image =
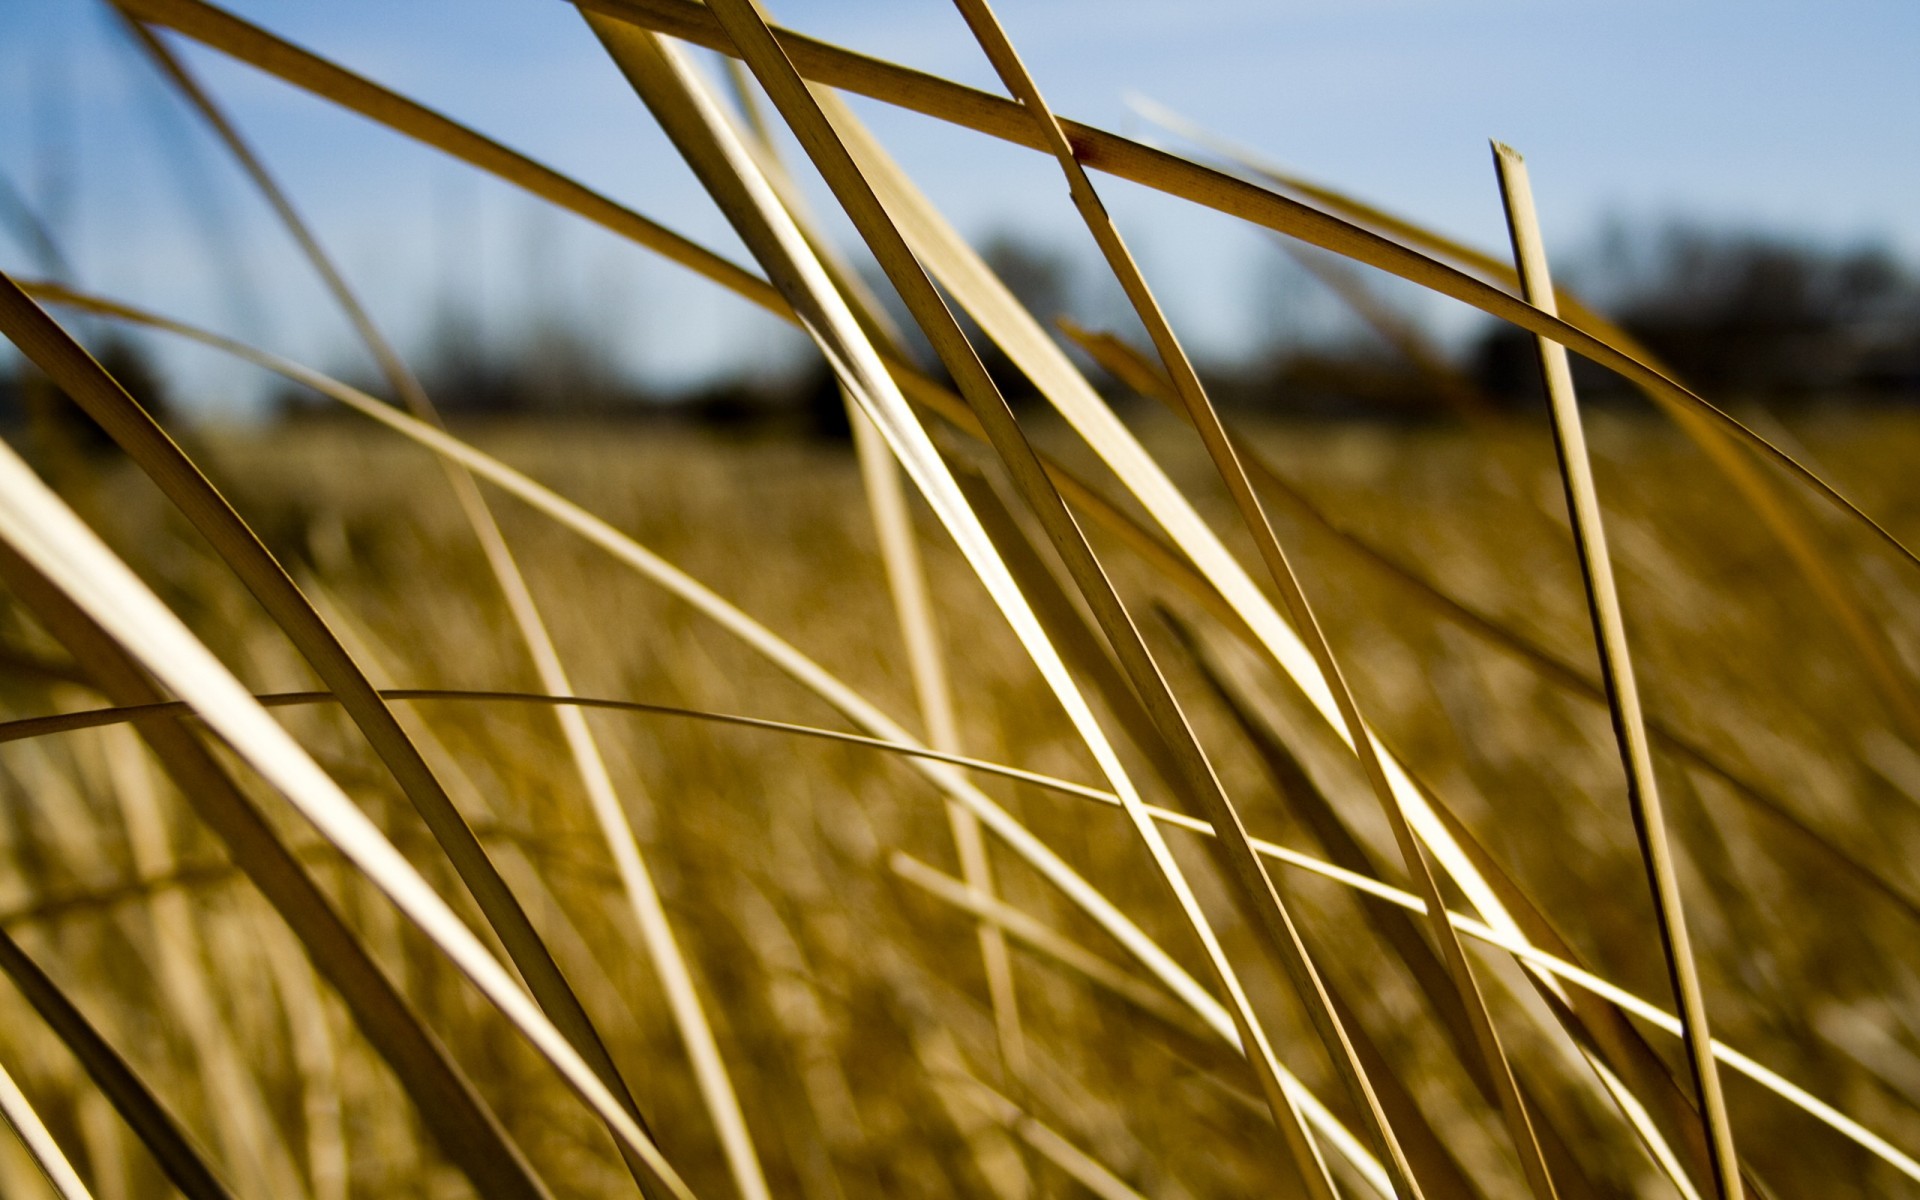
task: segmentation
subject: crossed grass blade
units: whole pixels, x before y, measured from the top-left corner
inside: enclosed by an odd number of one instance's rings
[[[625,1112],[558,1027],[371,822],[174,615],[9,448],[0,448],[0,538],[140,662],[158,681],[190,704],[209,726],[343,852],[532,1043],[588,1105],[650,1167],[656,1184],[669,1194],[689,1200],[692,1194],[651,1140]]]

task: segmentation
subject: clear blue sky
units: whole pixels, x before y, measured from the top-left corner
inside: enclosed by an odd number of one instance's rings
[[[1007,0],[1000,14],[1052,102],[1065,113],[1139,136],[1152,132],[1125,104],[1129,92],[1147,95],[1296,170],[1492,248],[1503,242],[1486,141],[1497,136],[1527,153],[1551,241],[1575,251],[1610,213],[1646,220],[1674,214],[1846,240],[1878,240],[1920,258],[1920,4],[1912,0],[1666,0],[1185,0]],[[595,323],[639,373],[669,384],[802,352],[790,336],[709,285],[420,147],[189,44],[185,53],[268,158],[402,342],[420,337],[439,297],[454,293],[497,333],[534,310],[564,312]],[[49,215],[86,285],[227,329],[324,366],[354,363],[353,346],[265,212],[186,112],[117,40],[92,0],[8,0],[0,6],[0,173]],[[230,0],[245,17],[433,105],[690,235],[738,256],[737,242],[562,0]],[[1190,338],[1213,353],[1232,353],[1267,315],[1252,298],[1274,252],[1252,232],[1113,182],[1105,194]],[[965,232],[1014,229],[1065,247],[1084,240],[1053,167],[1041,157],[868,105],[876,129]],[[952,8],[941,0],[788,0],[771,4],[776,19],[819,36],[988,88],[994,81]],[[211,411],[244,404],[254,377],[174,353],[168,359]],[[0,233],[0,265],[32,272],[28,248]]]

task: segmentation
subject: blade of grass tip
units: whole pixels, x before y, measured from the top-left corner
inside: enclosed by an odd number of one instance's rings
[[[933,748],[956,754],[961,745],[948,672],[899,467],[882,434],[847,388],[839,389],[854,438],[856,454],[922,720]],[[883,340],[898,354],[901,341],[875,297],[820,232],[783,163],[748,74],[737,59],[724,58],[732,88],[748,122],[763,174],[876,349]],[[992,923],[982,919],[977,930],[1007,1086],[1017,1089],[1027,1069],[1016,989],[1004,934]],[[994,884],[983,831],[976,816],[951,798],[945,805],[963,877],[969,885],[991,895]]]
[[[215,1174],[183,1128],[141,1078],[62,991],[7,933],[0,929],[0,968],[69,1051],[147,1149],[169,1181],[191,1200],[230,1200],[232,1194]]]
[[[0,272],[0,330],[103,427],[214,547],[329,688],[344,699],[348,712],[428,826],[540,1004],[577,1048],[612,1069],[597,1032],[523,909],[427,765],[353,659],[243,519],[148,414],[101,367],[6,276]]]
[[[1365,727],[1350,688],[1234,447],[1178,337],[1034,81],[986,0],[956,0],[956,4],[1006,87],[1037,122],[1067,180],[1072,200],[1150,337],[1267,568],[1333,696],[1367,778],[1388,817],[1407,868],[1428,903],[1435,938],[1474,1035],[1473,1045],[1498,1094],[1499,1106],[1524,1175],[1537,1200],[1552,1200],[1556,1191],[1490,1013],[1446,911],[1426,853],[1395,796],[1371,738],[1359,734]],[[1384,1137],[1382,1151],[1393,1153]]]
[[[554,711],[591,807],[619,871],[644,944],[667,993],[671,1009],[736,1172],[747,1195],[759,1196],[765,1184],[752,1182],[761,1173],[729,1088],[712,1082],[725,1071],[689,969],[654,892],[652,880],[599,747],[582,712],[562,706]],[[418,418],[436,425],[443,424],[427,392],[393,347],[291,201],[238,130],[186,68],[148,29],[129,18],[126,22],[159,69],[198,110],[269,203],[375,359],[390,388]],[[507,601],[510,616],[546,690],[562,696],[574,690],[536,600],[484,497],[471,475],[456,464],[441,458],[440,465]],[[605,1046],[596,1037],[579,1046],[597,1072],[644,1129],[646,1121]],[[629,1160],[630,1172],[645,1187],[645,1165]]]
[[[724,1],[716,10],[747,62],[822,174],[952,374],[1056,546],[1143,693],[1156,685],[1160,692],[1148,699],[1150,712],[1161,703],[1157,718],[1181,725],[1196,787],[1208,787],[1224,807],[1225,800],[1117,596],[979,359],[815,99],[779,49],[754,5]],[[1281,1086],[1263,1034],[1214,935],[1156,827],[1141,814],[1129,780],[1070,679],[1060,672],[1058,693],[1119,794],[1232,999],[1237,1022],[1259,1050],[1253,1057],[1296,1168],[1315,1189],[1332,1190],[1296,1105]],[[1309,994],[1318,979],[1271,887],[1254,862],[1250,874],[1236,877],[1243,891],[1264,884],[1265,903],[1254,901],[1254,911],[1272,914],[1274,923],[1266,927],[1274,954]],[[1034,632],[1045,649],[1044,674],[1060,662],[1036,626]],[[1006,572],[987,544],[986,552],[999,576]],[[1329,1019],[1323,1003],[1310,1000],[1310,1011]],[[1337,1045],[1337,1029],[1328,1029],[1330,1050]],[[1232,820],[1230,806],[1220,810],[1222,823]]]
[[[660,1188],[682,1200],[692,1196],[683,1181],[542,1009],[377,828],[176,617],[8,447],[0,446],[0,535],[20,557],[39,570],[151,672],[155,680],[192,705],[207,725],[270,783],[414,923],[555,1068],[570,1087],[650,1167]]]
[[[158,1001],[187,1036],[209,1112],[216,1114],[215,1131],[224,1160],[246,1194],[311,1198],[284,1135],[233,1035],[232,1028],[215,995],[207,968],[209,951],[186,895],[167,889],[156,894],[144,912],[132,916],[146,928],[133,931],[137,943],[151,948],[151,966],[159,986]],[[112,797],[117,804],[136,875],[158,879],[176,868],[158,791],[138,740],[122,727],[101,731]]]
[[[1755,511],[1839,623],[1889,707],[1911,736],[1920,737],[1920,695],[1908,674],[1898,665],[1886,637],[1867,615],[1830,553],[1822,549],[1806,524],[1732,438],[1706,416],[1663,393],[1649,390],[1646,394],[1694,441]],[[1425,250],[1507,288],[1518,288],[1518,278],[1512,264],[1332,189],[1303,180],[1267,162],[1256,153],[1218,137],[1158,104],[1136,98],[1130,102],[1136,111],[1267,182],[1306,197],[1331,212]],[[1674,373],[1627,332],[1598,314],[1567,289],[1555,287],[1559,308],[1576,322],[1656,370],[1671,377]]]
[[[1920,570],[1920,557],[1843,494],[1765,438],[1583,322],[1578,326],[1517,299],[1513,294],[1361,226],[1239,178],[1070,119],[1061,123],[1080,161],[1091,168],[1239,218],[1383,270],[1559,342],[1654,394],[1695,410],[1765,460],[1771,460]],[[903,107],[1031,149],[1046,151],[1045,139],[1017,103],[905,67],[861,55],[781,29],[774,35],[804,78]],[[735,56],[740,53],[709,7],[689,0],[574,0],[579,6]]]
[[[343,999],[358,1029],[389,1067],[442,1151],[475,1185],[491,1195],[522,1200],[546,1200],[547,1192],[492,1111],[340,916],[320,888],[217,759],[185,725],[169,715],[187,709],[180,701],[168,701],[142,668],[58,588],[1,542],[0,579],[55,638],[67,646],[84,672],[108,698],[150,715],[135,717],[135,725],[197,815],[223,843],[229,856],[297,936],[305,953]]]
[[[1708,1031],[1707,1017],[1640,707],[1640,701],[1565,347],[1544,337],[1538,344],[1543,379],[1549,399],[1556,443],[1600,660],[1628,787],[1628,799],[1654,899],[1661,944],[1683,1021],[1683,1037],[1706,1128],[1716,1191],[1721,1200],[1740,1200],[1742,1193],[1736,1152]],[[1496,142],[1493,149],[1523,291],[1529,301],[1551,312],[1555,303],[1525,163],[1517,153]]]
[[[14,1132],[60,1200],[92,1200],[92,1195],[27,1098],[4,1067],[0,1065],[0,1116]]]
[[[1438,615],[1485,642],[1514,656],[1552,686],[1604,705],[1607,701],[1604,684],[1505,622],[1491,616],[1431,581],[1419,570],[1337,521],[1287,479],[1243,434],[1228,425],[1239,456],[1261,491],[1284,502],[1293,512],[1385,576]],[[1645,719],[1649,736],[1659,748],[1726,785],[1736,799],[1783,827],[1846,874],[1898,908],[1907,918],[1920,921],[1920,901],[1792,810],[1784,799],[1766,790],[1699,743],[1650,713]],[[1135,348],[1112,333],[1089,330],[1063,318],[1057,324],[1063,334],[1123,385],[1180,413],[1182,406],[1170,380]],[[1244,624],[1228,624],[1231,631],[1252,642],[1251,632]]]
[[[1233,1016],[1134,923],[1008,812],[957,774],[887,714],[765,626],[629,536],[500,461],[352,387],[300,365],[217,334],[121,304],[62,292],[63,301],[187,338],[267,369],[355,410],[437,454],[456,459],[476,475],[502,488],[689,604],[877,739],[912,749],[919,770],[936,788],[968,805],[996,835],[1099,925],[1235,1048],[1243,1046]],[[1389,1187],[1378,1163],[1331,1111],[1273,1060],[1269,1060],[1289,1098],[1298,1103],[1318,1135],[1333,1145],[1385,1195]],[[1122,802],[1111,793],[1096,793],[1117,806]],[[1182,820],[1175,814],[1157,813],[1156,820]]]

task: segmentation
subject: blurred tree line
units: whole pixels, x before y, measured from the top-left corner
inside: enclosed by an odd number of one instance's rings
[[[1634,336],[1684,382],[1716,400],[1789,404],[1920,402],[1920,273],[1886,249],[1675,221],[1647,230],[1615,222],[1585,254],[1569,256],[1561,279]],[[1222,406],[1277,415],[1415,419],[1528,408],[1541,402],[1532,337],[1492,320],[1449,342],[1435,338],[1422,307],[1433,299],[1318,252],[1276,244],[1248,310],[1259,314],[1248,350],[1231,359],[1202,364],[1211,392]],[[620,370],[604,334],[560,315],[522,322],[510,339],[484,336],[477,324],[449,307],[414,360],[430,393],[451,416],[636,416],[689,422],[748,435],[845,437],[848,425],[838,387],[811,354],[787,366],[721,377],[689,392],[661,395]],[[1095,262],[1075,258],[1058,246],[1002,234],[986,239],[982,254],[1020,300],[1044,323],[1062,318],[1147,345],[1116,287]],[[83,450],[101,444],[101,435],[29,367],[0,371],[0,423]],[[93,340],[104,363],[156,414],[168,403],[163,382],[140,343],[108,329]],[[1015,406],[1036,406],[1036,390],[1001,352],[969,326],[992,374]],[[1602,401],[1627,394],[1618,378],[1575,357],[1576,378],[1585,396]],[[286,416],[310,417],[332,409],[288,390],[277,405]],[[908,348],[930,371],[939,371],[924,342]],[[357,381],[376,393],[385,389],[363,374]],[[913,324],[899,311],[894,323],[910,332]],[[1125,389],[1104,381],[1117,400]]]

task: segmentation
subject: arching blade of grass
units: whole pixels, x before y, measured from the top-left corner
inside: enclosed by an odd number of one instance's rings
[[[1122,765],[1077,687],[922,428],[839,295],[740,142],[671,48],[655,38],[591,16],[608,48],[762,265],[787,297],[846,388],[859,399],[993,598],[1130,814],[1227,991],[1250,1058],[1255,1061],[1302,1171],[1320,1170],[1297,1108],[1286,1094],[1268,1044],[1178,864],[1171,858],[1155,826],[1138,813],[1140,802]],[[795,121],[794,98],[810,108],[812,122],[801,141],[819,166],[822,140],[808,136],[829,128],[816,106],[812,108],[797,77],[769,79],[763,63],[748,60],[789,123]],[[953,322],[919,269],[872,243],[898,287],[917,276],[921,291],[904,288],[924,329],[934,309]],[[982,413],[989,430],[1010,428],[1011,417],[969,351],[974,375],[960,374],[965,383],[983,384],[1000,408]],[[871,209],[854,211],[855,223],[871,239],[885,219],[867,193]],[[937,347],[945,333],[961,338],[957,326],[934,332]]]
[[[1063,126],[1088,166],[1216,209],[1400,276],[1553,339],[1619,373],[1657,398],[1692,407],[1764,458],[1781,466],[1918,567],[1920,559],[1871,517],[1787,454],[1601,333],[1568,324],[1460,271],[1355,225],[1228,175],[1069,120]],[[463,159],[654,249],[779,315],[792,316],[775,290],[723,258],[426,108],[283,41],[201,0],[118,0],[128,12],[175,30]],[[908,108],[1035,149],[1045,147],[1015,103],[781,30],[778,35],[808,78]],[[706,8],[685,0],[589,0],[588,8],[729,54],[732,43]]]
[[[545,1200],[548,1193],[488,1106],[340,916],[335,907],[208,748],[171,714],[185,708],[180,701],[169,701],[138,664],[58,588],[6,546],[0,544],[0,580],[70,652],[107,698],[136,709],[136,727],[197,815],[225,845],[230,856],[298,938],[304,951],[345,1001],[357,1027],[388,1065],[442,1151],[478,1186],[514,1200]]]
[[[961,744],[948,669],[899,465],[880,430],[847,388],[839,391],[851,427],[857,459],[906,655],[908,671],[930,745],[957,754]],[[823,235],[779,156],[772,134],[742,64],[728,57],[730,81],[754,136],[739,139],[755,156],[764,177],[875,349],[902,354],[901,336],[871,290]],[[995,924],[982,920],[977,930],[1007,1085],[1018,1091],[1026,1069],[1025,1036],[1005,937]],[[991,895],[995,888],[985,837],[977,818],[951,799],[945,806],[963,877],[969,885]]]
[[[562,706],[554,710],[589,803],[622,878],[631,909],[679,1027],[743,1196],[760,1200],[767,1194],[765,1182],[689,969],[673,933],[595,737],[581,710]],[[425,389],[405,364],[292,203],[233,124],[175,56],[147,28],[129,20],[137,38],[162,72],[201,114],[272,207],[376,361],[390,388],[417,418],[439,425],[441,420]],[[481,491],[466,471],[446,460],[439,460],[465,519],[476,536],[544,688],[560,696],[575,691],[534,596]],[[644,1129],[645,1120],[610,1055],[596,1036],[577,1043],[599,1076]],[[629,1160],[629,1168],[644,1188],[647,1172],[644,1164]]]
[[[82,1066],[92,1080],[148,1149],[169,1180],[190,1200],[230,1200],[232,1194],[217,1177],[180,1125],[120,1054],[98,1032],[79,1009],[9,935],[0,930],[0,968]]]
[[[1090,607],[1178,761],[1185,790],[1239,839],[1228,837],[1231,891],[1251,919],[1267,953],[1291,978],[1340,1073],[1371,1118],[1370,1131],[1390,1162],[1396,1155],[1376,1107],[1366,1102],[1367,1090],[1292,922],[1256,858],[1246,848],[1237,817],[1132,620],[996,387],[926,272],[815,98],[787,60],[753,3],[722,0],[715,12],[877,260],[968,402]],[[1190,889],[1151,821],[1145,819],[1117,760],[1102,735],[1086,738],[1205,948],[1213,969],[1232,1000],[1235,1017],[1299,1176],[1313,1194],[1331,1194],[1332,1186],[1295,1103],[1283,1087],[1262,1030]],[[1412,1190],[1403,1167],[1393,1165],[1391,1185]],[[1079,725],[1084,706],[1075,711],[1078,692],[1060,695]]]
[[[843,743],[1016,781],[1045,790],[1118,808],[1119,800],[1109,791],[993,762],[950,755],[914,743],[748,716],[597,697],[560,697],[528,692],[398,688],[382,691],[389,701],[432,701],[542,705],[564,704],[686,719]],[[1465,936],[1512,955],[1529,968],[1573,987],[1677,1037],[1682,1026],[1673,1014],[1587,970],[1514,886],[1444,809],[1439,810],[1483,873],[1527,928],[1525,937],[1504,932],[1472,917],[1449,910],[1449,921]],[[1920,1162],[1863,1125],[1747,1055],[1716,1041],[1713,1053],[1722,1062],[1818,1120],[1919,1182]],[[1270,861],[1307,872],[1416,915],[1425,913],[1424,901],[1369,874],[1255,837],[1254,850]],[[185,702],[169,701],[0,721],[0,743],[188,712]],[[262,693],[254,698],[265,707],[337,703],[331,692]],[[1151,805],[1149,815],[1164,825],[1211,837],[1213,828],[1203,820]],[[1184,1011],[1198,1015],[1214,1035],[1233,1045],[1231,1021],[1215,1006],[1188,1003]],[[970,902],[970,911],[997,914],[1004,908]],[[1170,993],[1186,1001],[1181,986],[1162,978]],[[1017,922],[1003,922],[1011,932]]]
[[[0,330],[115,440],[211,544],[331,690],[340,695],[355,722],[427,824],[541,1006],[576,1046],[586,1046],[589,1058],[607,1057],[597,1032],[524,911],[436,779],[361,670],[257,536],[179,448],[126,391],[5,275],[0,273]]]
[[[282,794],[420,928],[555,1068],[579,1096],[647,1163],[661,1189],[684,1200],[692,1194],[646,1134],[627,1114],[552,1021],[371,822],[164,605],[10,449],[0,447],[0,538],[97,622],[165,686],[191,705],[216,733]]]
[[[60,1200],[92,1200],[92,1195],[18,1085],[4,1067],[0,1065],[0,1116],[15,1133]]]
[[[194,0],[114,0],[117,6],[133,17],[169,28],[370,119],[393,128],[620,234],[774,311],[785,311],[784,303],[768,284],[714,253],[534,161],[380,85],[324,60],[216,7]]]
[[[1919,569],[1920,557],[1858,506],[1780,448],[1600,332],[1555,316],[1471,275],[1364,228],[1238,178],[1081,123],[1061,121],[1078,160],[1090,168],[1197,203],[1393,274],[1555,341],[1617,373],[1650,394],[1696,410],[1758,455],[1779,465]],[[781,29],[774,36],[804,78],[890,103],[1043,152],[1044,140],[1016,103],[914,70],[868,57]],[[739,53],[707,7],[689,0],[575,0],[585,7],[725,53]]]
[[[859,725],[883,739],[918,747],[918,741],[896,722],[819,665],[709,589],[619,531],[498,460],[351,387],[299,365],[214,334],[119,304],[87,301],[93,310],[137,321],[218,348],[273,371],[359,411],[438,454],[446,455],[571,529],[690,604]],[[1236,1046],[1240,1044],[1232,1015],[1127,918],[1000,806],[929,756],[920,769],[936,786],[968,806],[990,829],[1113,936]],[[1282,1073],[1279,1083],[1300,1105],[1317,1134],[1338,1148],[1363,1174],[1385,1181],[1369,1151],[1289,1073]]]
[[[1247,474],[1186,351],[1037,86],[985,0],[955,1],[1004,84],[1041,128],[1045,141],[1064,173],[1074,203],[1155,346],[1191,422],[1199,434],[1288,609],[1294,628],[1306,643],[1334,701],[1366,777],[1389,821],[1408,871],[1429,906],[1433,931],[1471,1034],[1470,1046],[1492,1087],[1528,1185],[1538,1200],[1551,1200],[1556,1192],[1499,1036],[1454,929],[1446,922],[1444,902],[1424,849],[1397,800],[1372,739],[1360,734],[1366,727],[1349,686]],[[1382,1153],[1394,1160],[1399,1152],[1383,1129]]]
[[[1346,526],[1288,481],[1249,439],[1229,425],[1237,453],[1263,494],[1282,500],[1294,514],[1327,534],[1333,541],[1398,585],[1400,594],[1416,599],[1437,615],[1521,661],[1545,681],[1566,692],[1606,704],[1605,685],[1506,622],[1499,620],[1437,585],[1420,570]],[[1812,847],[1833,865],[1898,908],[1910,920],[1920,921],[1920,900],[1800,816],[1785,801],[1670,724],[1649,714],[1644,721],[1655,746],[1725,784],[1736,798],[1790,832],[1798,844]],[[1140,395],[1158,400],[1178,413],[1180,404],[1170,381],[1135,348],[1111,333],[1095,332],[1063,320],[1061,331],[1112,376]],[[1228,624],[1228,628],[1242,633],[1245,627]]]
[[[1658,789],[1582,425],[1565,348],[1545,337],[1538,341],[1542,373],[1551,410],[1559,459],[1617,740],[1627,777],[1629,802],[1653,893],[1661,943],[1683,1020],[1683,1033],[1707,1131],[1715,1185],[1721,1200],[1741,1200],[1743,1193],[1734,1145],[1711,1045],[1706,1013]],[[1525,166],[1518,154],[1495,142],[1494,153],[1523,290],[1530,301],[1551,311],[1555,302]]]
[[[1909,674],[1897,662],[1883,632],[1868,618],[1853,587],[1804,521],[1728,435],[1700,413],[1659,392],[1646,393],[1695,442],[1772,532],[1851,642],[1890,709],[1910,738],[1920,738],[1920,697]],[[1149,119],[1207,149],[1261,180],[1307,198],[1327,211],[1418,248],[1511,290],[1520,283],[1513,264],[1351,197],[1281,170],[1246,148],[1228,143],[1158,104],[1136,99],[1133,106]],[[1658,371],[1671,376],[1675,374],[1626,331],[1593,310],[1564,287],[1554,287],[1558,308],[1579,324]]]

